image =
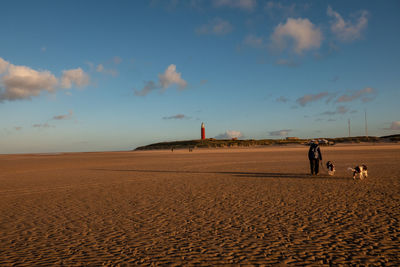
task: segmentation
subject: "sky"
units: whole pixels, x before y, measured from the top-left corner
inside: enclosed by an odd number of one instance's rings
[[[207,138],[278,139],[293,136],[302,138],[337,137],[348,136],[348,119],[352,136],[366,135],[365,120],[367,114],[368,136],[382,136],[400,133],[400,15],[400,1],[287,1],[237,0],[69,1],[6,1],[1,1],[0,32],[0,153],[38,153],[129,150],[155,142],[199,139],[201,122],[205,123]]]

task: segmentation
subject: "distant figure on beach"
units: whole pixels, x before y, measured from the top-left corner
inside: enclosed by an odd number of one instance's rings
[[[313,141],[312,142],[308,153],[308,157],[310,162],[311,175],[318,175],[319,171],[319,165],[320,159],[322,162],[322,156],[319,145],[317,140]]]

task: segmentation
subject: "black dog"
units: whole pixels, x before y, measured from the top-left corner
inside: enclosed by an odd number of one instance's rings
[[[328,170],[328,174],[332,176],[334,175],[335,171],[335,165],[330,161],[329,160],[326,164],[326,166]]]

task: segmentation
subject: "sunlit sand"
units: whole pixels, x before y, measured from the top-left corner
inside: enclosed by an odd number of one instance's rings
[[[0,265],[62,265],[161,264],[206,264],[289,264],[322,265],[327,264],[400,265],[400,145],[345,145],[322,148],[324,162],[331,159],[338,169],[334,177],[329,177],[324,169],[319,176],[310,176],[306,146],[242,149],[195,149],[192,153],[185,150],[166,151],[7,155],[0,155]],[[362,181],[353,181],[351,172],[346,169],[362,163],[368,164],[369,177]]]

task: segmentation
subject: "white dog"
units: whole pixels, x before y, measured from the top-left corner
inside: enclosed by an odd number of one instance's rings
[[[353,179],[355,180],[357,175],[359,175],[360,180],[363,180],[365,176],[366,179],[368,176],[367,166],[364,164],[357,166],[354,168],[349,168],[349,170],[353,171]]]
[[[333,176],[335,172],[335,165],[330,161],[329,160],[326,164],[326,166],[328,170],[328,175]]]

